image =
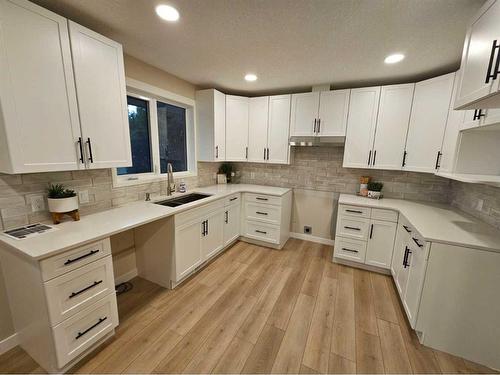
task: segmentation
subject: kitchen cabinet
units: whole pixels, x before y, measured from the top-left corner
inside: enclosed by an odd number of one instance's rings
[[[69,20],[69,29],[80,120],[83,140],[86,148],[87,167],[94,168],[126,167],[132,164],[126,93],[126,89],[122,46],[107,38]]]
[[[292,94],[291,111],[290,134],[292,136],[316,136],[318,112],[319,108],[320,92],[307,92],[309,93]]]
[[[500,58],[499,44],[500,26],[498,20],[500,17],[500,2],[496,0],[488,0],[478,12],[472,21],[468,28],[463,50],[461,65],[461,72],[458,93],[455,103],[455,109],[467,109],[494,108],[500,106],[500,98],[498,94],[500,78],[498,68],[498,62]]]
[[[204,225],[204,230],[202,233],[201,242],[202,256],[204,261],[209,259],[214,256],[222,250],[224,246],[224,217],[225,217],[223,209],[219,209],[207,215],[202,221],[202,225]]]
[[[366,168],[370,166],[372,162],[372,150],[375,133],[381,87],[369,87],[367,88],[352,89],[350,95],[349,112],[343,162],[343,167],[360,168]]]
[[[205,222],[200,220],[195,220],[175,228],[175,280],[179,281],[191,273],[198,266],[203,262],[201,246],[201,238],[205,232]]]
[[[416,83],[414,96],[406,145],[406,156],[404,170],[433,173],[438,169],[441,153],[441,148],[452,95],[455,73],[451,73]]]
[[[226,95],[214,89],[207,89],[205,90],[200,90],[196,92],[196,110],[197,128],[196,137],[197,135],[198,159],[201,161],[224,161],[226,156]]]
[[[378,220],[371,220],[365,260],[365,264],[373,265],[373,266],[390,269],[391,264],[397,224],[395,222],[391,222]]]
[[[383,86],[381,90],[374,143],[372,154],[372,167],[378,169],[387,169],[400,170],[404,162],[405,156],[405,147],[414,91],[414,84],[397,85]]]
[[[269,113],[267,137],[268,141],[267,152],[267,163],[284,164],[289,164],[290,160],[289,134],[290,122],[290,117],[291,95],[278,95],[269,97]]]
[[[268,95],[263,97],[249,98],[249,114],[248,137],[248,161],[253,162],[262,162],[267,161],[268,133],[269,105],[269,99]]]
[[[235,241],[240,235],[241,209],[241,205],[239,200],[235,203],[225,207],[224,214],[224,232],[223,230],[224,238],[224,247]]]
[[[394,246],[393,257],[391,263],[391,273],[399,293],[401,294],[402,290],[401,286],[398,281],[398,275],[403,267],[403,257],[404,257],[409,235],[407,230],[404,228],[402,223],[398,223],[395,241]]]
[[[238,96],[226,95],[226,161],[247,161],[248,145],[249,113],[249,98]]]

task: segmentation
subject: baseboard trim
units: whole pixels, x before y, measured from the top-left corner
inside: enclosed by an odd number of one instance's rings
[[[134,268],[134,269],[126,273],[115,278],[115,285],[117,285],[128,281],[132,279],[137,276],[138,276],[138,272],[137,268]]]
[[[10,336],[0,341],[0,354],[2,354],[10,350],[19,344],[18,340],[18,336],[16,332]]]
[[[334,240],[315,236],[294,232],[290,232],[290,237],[294,238],[308,241],[332,246],[334,245]]]
[[[351,261],[335,257],[334,256],[333,261],[333,262],[355,268],[358,268],[370,271],[387,275],[391,275],[391,273],[390,269],[387,269],[369,265],[361,263]]]

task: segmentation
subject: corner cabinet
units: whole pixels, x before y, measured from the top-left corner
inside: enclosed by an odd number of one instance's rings
[[[23,173],[127,166],[131,165],[131,155],[126,100],[122,49],[120,45],[64,18],[39,6],[24,0],[0,0],[0,113],[0,171],[6,173]]]
[[[226,95],[214,89],[201,90],[196,92],[196,112],[197,132],[196,132],[198,152],[198,157],[199,161],[225,161],[226,131]]]

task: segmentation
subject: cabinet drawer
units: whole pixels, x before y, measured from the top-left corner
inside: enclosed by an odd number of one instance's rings
[[[366,240],[368,236],[369,223],[370,221],[369,219],[359,218],[355,218],[347,216],[341,216],[337,224],[337,230],[336,235],[350,238],[362,240]]]
[[[339,210],[339,214],[342,216],[360,217],[365,218],[370,218],[371,210],[371,208],[355,206],[344,205],[340,205]]]
[[[190,209],[183,212],[175,215],[175,225],[176,227],[199,219],[218,209],[224,207],[225,199],[222,198],[220,199],[202,206]]]
[[[246,219],[251,220],[264,222],[272,224],[280,224],[281,218],[281,207],[250,202],[246,202],[245,207],[245,211]]]
[[[50,280],[45,283],[45,290],[51,324],[54,326],[76,313],[91,305],[108,294],[114,292],[114,280],[111,256],[107,256],[80,268]]]
[[[393,222],[397,222],[398,220],[398,213],[394,211],[390,210],[382,209],[377,209],[373,208],[371,212],[371,218],[376,220],[380,220]]]
[[[232,205],[241,201],[241,194],[239,193],[235,193],[237,194],[233,194],[225,198],[224,197],[225,203],[225,207]]]
[[[365,262],[366,250],[367,243],[363,241],[344,238],[336,236],[335,240],[334,249],[334,257],[340,258],[356,262],[363,263]]]
[[[53,328],[53,333],[56,350],[58,365],[61,368],[93,345],[113,330],[118,324],[118,316],[115,292],[97,302],[88,308],[74,315]]]
[[[40,261],[40,265],[42,273],[43,280],[46,281],[92,262],[103,257],[111,254],[110,238],[107,238],[102,240],[76,248]]]
[[[277,205],[281,205],[281,197],[275,196],[266,195],[262,194],[258,194],[246,193],[245,196],[245,200],[249,202],[259,203],[262,204]]]
[[[276,226],[268,224],[261,223],[253,221],[246,221],[245,230],[244,236],[255,239],[276,244],[279,244],[280,235],[280,231],[279,226]]]

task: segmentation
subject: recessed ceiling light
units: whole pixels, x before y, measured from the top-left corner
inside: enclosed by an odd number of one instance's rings
[[[177,21],[179,18],[179,12],[173,7],[169,5],[158,5],[155,9],[158,16],[164,20],[171,22]]]
[[[257,76],[255,74],[249,73],[250,74],[246,74],[244,78],[245,78],[246,81],[252,82],[257,80]]]
[[[403,60],[406,57],[402,54],[396,53],[397,54],[392,54],[386,57],[384,61],[386,64],[390,64],[397,63]]]

